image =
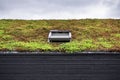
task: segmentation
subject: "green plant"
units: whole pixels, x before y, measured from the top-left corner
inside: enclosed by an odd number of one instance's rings
[[[60,49],[61,49],[67,52],[73,52],[80,51],[89,50],[93,48],[97,48],[97,47],[93,42],[91,39],[85,39],[87,40],[82,40],[78,42],[79,41],[73,41],[69,43],[65,43],[60,45]]]
[[[4,34],[4,30],[0,30],[0,35],[3,35]]]
[[[9,42],[0,42],[0,49],[2,49],[13,50],[14,46],[12,44],[14,43],[11,41],[7,41]]]
[[[104,48],[110,48],[114,45],[110,44],[112,43],[103,38],[98,38],[98,42],[96,42],[96,44],[103,47]]]
[[[52,46],[48,45],[50,44],[36,42],[27,42],[29,43],[24,43],[26,49],[27,48],[30,50],[40,50],[47,51],[52,49]]]
[[[2,35],[2,40],[6,41],[13,40],[13,36],[9,35],[4,35],[3,37]]]
[[[75,41],[73,41],[69,43],[64,43],[59,46],[59,48],[63,51],[70,52],[79,51],[80,50],[79,46],[79,42]]]
[[[36,42],[26,42],[14,41],[10,41],[8,42],[5,43],[7,44],[3,43],[5,44],[1,43],[0,43],[2,48],[5,48],[9,50],[15,50],[20,48],[21,49],[31,51],[37,51],[38,50],[43,51],[47,51],[52,50],[52,46],[48,44],[44,43]]]
[[[97,48],[98,46],[94,44],[93,40],[91,39],[84,39],[86,40],[82,40],[80,43],[80,49],[83,50],[88,50],[93,49],[93,50]]]
[[[118,37],[120,38],[120,34],[113,34],[113,36]]]
[[[71,52],[82,51],[101,50],[106,50],[108,51],[112,49],[119,49],[120,47],[120,26],[120,19],[89,19],[71,20],[20,20],[2,19],[4,20],[0,20],[0,50],[12,50],[25,51],[23,50],[32,51],[67,51]],[[68,30],[72,32],[72,42],[66,43],[60,44],[62,43],[48,43],[47,40],[48,34],[50,30],[54,30],[52,29],[64,30]]]
[[[26,26],[27,29],[34,29],[34,26],[30,25]]]

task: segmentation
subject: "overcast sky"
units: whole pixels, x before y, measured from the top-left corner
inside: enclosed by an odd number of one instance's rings
[[[73,19],[90,18],[120,18],[120,0],[0,0],[0,19]]]

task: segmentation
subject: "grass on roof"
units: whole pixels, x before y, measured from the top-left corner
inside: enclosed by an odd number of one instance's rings
[[[72,20],[11,20],[7,19],[7,20],[2,19],[4,20],[0,20],[0,51],[57,51],[68,52],[87,51],[120,51],[120,19],[90,19]],[[50,30],[70,30],[72,33],[72,41],[67,43],[48,43],[47,40],[48,34]]]

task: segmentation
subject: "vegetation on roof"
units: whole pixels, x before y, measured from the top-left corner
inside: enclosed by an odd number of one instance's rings
[[[120,51],[120,19],[89,19],[71,20],[13,20],[5,19],[7,20],[2,19],[1,21],[0,19],[0,51],[63,51],[68,52],[87,51]],[[48,38],[48,34],[50,30],[67,30],[71,31],[72,35],[72,40],[71,42],[63,43],[49,43],[47,42]]]

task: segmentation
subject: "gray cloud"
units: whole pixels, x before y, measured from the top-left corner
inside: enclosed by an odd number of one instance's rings
[[[89,18],[120,18],[120,9],[119,11],[120,4],[120,0],[0,0],[0,17],[1,19],[5,18],[18,19],[72,19]]]
[[[117,2],[113,4],[110,10],[111,10],[110,16],[116,17],[117,19],[117,17],[120,18],[120,0],[117,1]],[[111,6],[111,5],[110,4],[110,6]]]

